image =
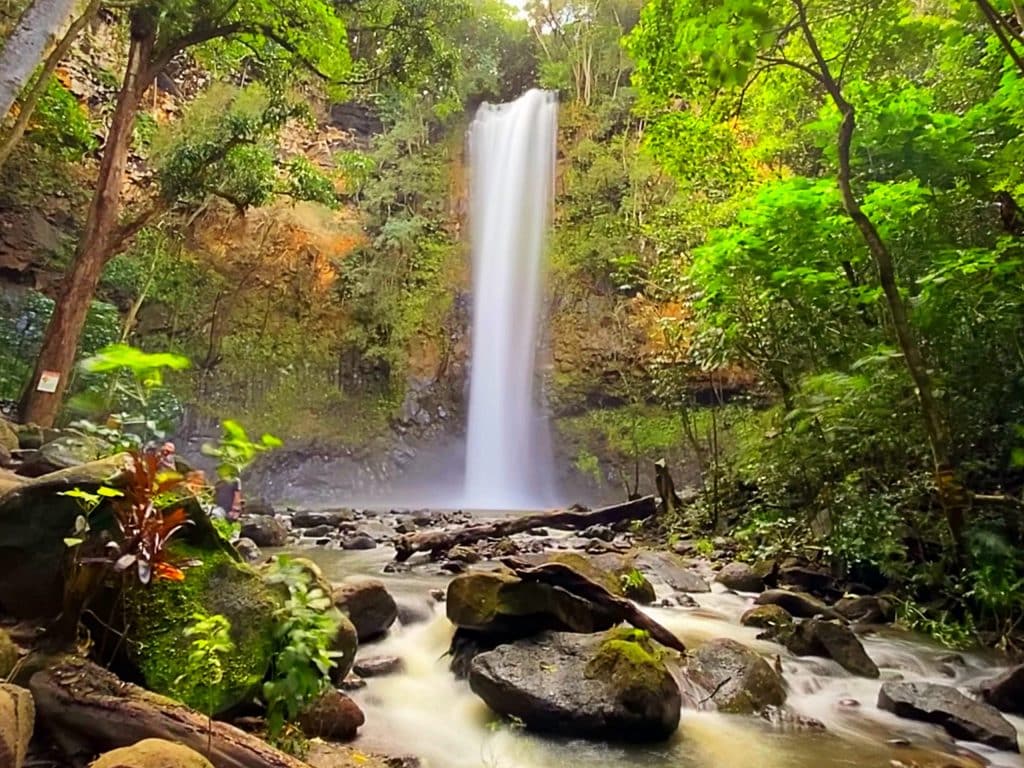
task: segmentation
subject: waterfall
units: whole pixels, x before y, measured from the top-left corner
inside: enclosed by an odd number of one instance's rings
[[[472,242],[473,248],[473,296],[471,373],[464,502],[466,508],[519,509],[543,507],[552,503],[553,461],[547,425],[536,395],[536,368],[543,285],[545,241],[553,199],[557,114],[556,95],[533,89],[514,102],[500,105],[482,104],[470,129]]]

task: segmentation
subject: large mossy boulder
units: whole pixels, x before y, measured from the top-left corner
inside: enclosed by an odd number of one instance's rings
[[[477,655],[471,663],[469,681],[471,689],[497,713],[520,720],[530,729],[562,735],[617,741],[656,741],[669,738],[677,729],[681,707],[681,693],[665,661],[669,653],[651,641],[642,631],[619,629],[602,634],[545,633]]]
[[[201,549],[182,542],[173,542],[169,548],[175,562],[191,562],[182,581],[157,580],[146,586],[134,585],[126,591],[127,652],[150,690],[173,697],[196,709],[223,713],[247,701],[255,695],[270,666],[274,653],[274,613],[284,603],[280,593],[268,585],[254,569],[238,561],[222,550]],[[236,648],[222,660],[223,680],[215,686],[189,672],[191,645],[184,633],[196,614],[223,615],[231,624],[230,636]]]
[[[154,739],[142,740],[134,745],[114,750],[103,755],[91,764],[90,768],[213,768],[212,763],[204,756],[186,746],[162,739]]]
[[[473,572],[457,576],[448,586],[446,604],[447,617],[457,628],[492,634],[522,636],[547,629],[586,633],[609,629],[617,620],[602,608],[563,589],[536,582],[526,582],[508,572],[490,572]]]

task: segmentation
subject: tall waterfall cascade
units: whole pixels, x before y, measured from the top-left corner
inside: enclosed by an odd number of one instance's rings
[[[512,103],[481,106],[469,133],[471,172],[471,215],[473,297],[471,371],[464,498],[464,507],[483,509],[528,509],[553,504],[553,459],[547,422],[538,401],[536,372],[545,266],[545,244],[553,203],[557,123],[557,99],[553,93],[533,89]]]

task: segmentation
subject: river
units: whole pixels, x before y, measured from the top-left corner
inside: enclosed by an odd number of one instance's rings
[[[693,595],[699,608],[651,608],[650,613],[691,647],[714,638],[730,637],[760,652],[773,662],[778,655],[789,688],[788,705],[796,714],[821,721],[826,727],[825,733],[773,726],[756,718],[685,710],[675,738],[661,745],[617,745],[535,736],[499,721],[471,691],[448,671],[445,655],[453,631],[441,606],[428,598],[430,589],[443,589],[451,577],[430,568],[395,574],[382,573],[394,551],[385,547],[363,552],[304,548],[300,553],[316,561],[333,583],[370,576],[382,580],[398,601],[430,608],[433,619],[406,627],[396,625],[384,640],[361,647],[360,656],[398,656],[405,662],[404,673],[369,680],[367,687],[352,694],[367,715],[357,746],[368,751],[417,755],[430,768],[618,768],[625,765],[649,768],[817,768],[824,766],[952,768],[990,765],[1024,768],[1024,758],[976,744],[955,743],[937,727],[899,718],[875,707],[880,682],[896,678],[937,682],[966,689],[999,671],[991,656],[980,652],[952,652],[919,637],[894,629],[861,638],[868,653],[883,671],[881,681],[851,676],[830,660],[794,657],[779,645],[755,639],[759,630],[740,626],[739,617],[752,603],[752,597],[728,592],[715,584],[711,593]],[[1020,734],[1024,736],[1024,718],[1010,718]]]

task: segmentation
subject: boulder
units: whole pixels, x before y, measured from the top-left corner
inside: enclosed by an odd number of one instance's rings
[[[784,638],[783,642],[787,649],[798,656],[820,656],[833,659],[845,669],[853,674],[870,678],[878,678],[880,673],[878,668],[867,654],[859,640],[849,628],[836,623],[819,619],[811,619],[799,623]]]
[[[749,564],[740,562],[735,562],[725,565],[714,579],[727,588],[742,592],[762,592],[765,588],[765,580],[763,575],[759,574],[757,570]]]
[[[258,547],[281,547],[287,543],[288,535],[288,530],[281,521],[271,516],[247,516],[242,519],[240,537],[252,540]]]
[[[17,647],[6,630],[0,629],[0,680],[6,679],[10,675],[18,661],[19,657],[19,652]]]
[[[336,607],[350,619],[356,630],[360,642],[370,640],[385,634],[398,617],[397,604],[382,582],[375,580],[364,580],[340,585],[334,588],[332,598]]]
[[[267,499],[260,497],[247,497],[244,501],[244,510],[247,515],[256,516],[271,516],[275,515],[275,510],[272,504]]]
[[[358,660],[353,667],[355,674],[362,678],[369,678],[385,676],[401,672],[404,668],[404,663],[401,658],[390,656],[377,656]]]
[[[508,572],[472,572],[455,577],[448,586],[446,601],[447,618],[459,628],[487,633],[508,634],[521,637],[545,629],[589,633],[607,629],[618,622],[607,611],[562,589],[537,582],[525,582]]]
[[[346,550],[368,550],[376,548],[377,544],[375,540],[367,534],[363,533],[359,533],[345,538],[342,542],[342,548]]]
[[[685,566],[682,560],[673,553],[648,550],[639,551],[634,559],[635,567],[644,573],[667,585],[677,592],[688,593],[705,593],[710,592],[710,586],[701,576]]]
[[[304,537],[321,539],[320,538],[328,537],[336,530],[332,526],[326,525],[321,525],[302,530],[301,532]]]
[[[335,665],[331,670],[330,675],[333,682],[338,685],[348,676],[352,669],[358,648],[358,637],[356,628],[349,618],[343,613],[335,609],[332,614],[337,623],[337,630],[333,641],[329,650],[341,654],[334,659]]]
[[[91,764],[90,768],[214,768],[206,757],[183,745],[160,739],[146,739],[133,745],[108,752]]]
[[[340,511],[296,511],[292,517],[292,523],[294,528],[312,528],[325,525],[333,529],[337,528],[341,523],[351,520],[353,516],[351,513]]]
[[[615,741],[654,741],[668,739],[678,728],[682,699],[677,685],[664,660],[667,653],[641,633],[633,630],[615,630],[602,634],[545,633],[477,655],[470,664],[470,688],[496,712],[522,721],[528,729],[565,735]]]
[[[33,733],[35,721],[35,707],[32,695],[28,690],[13,685],[0,683],[0,766],[7,768],[22,768]]]
[[[257,571],[222,552],[197,548],[182,541],[174,541],[169,548],[174,562],[192,562],[182,581],[156,580],[146,586],[136,585],[125,591],[126,650],[149,689],[179,700],[196,709],[221,713],[251,699],[257,692],[269,668],[275,650],[274,613],[283,603],[283,595],[265,582]],[[223,659],[223,679],[215,685],[190,672],[191,643],[182,635],[197,613],[223,616],[231,623],[230,636],[236,648]]]
[[[883,684],[878,697],[878,707],[902,717],[936,724],[944,728],[953,738],[981,743],[998,749],[1019,752],[1016,729],[996,708],[986,703],[972,700],[952,687],[930,683],[889,681]]]
[[[1008,713],[1024,716],[1024,664],[1008,670],[996,677],[985,681],[981,684],[980,689],[983,698],[994,707]]]
[[[837,615],[822,601],[805,593],[781,589],[772,589],[764,592],[757,597],[755,601],[756,605],[777,605],[783,608],[793,616],[797,618],[812,618],[818,615],[833,619]]]
[[[262,556],[262,552],[256,543],[250,539],[246,538],[240,538],[232,544],[245,562],[252,563],[258,561]]]
[[[105,441],[95,437],[68,432],[43,445],[27,469],[32,474],[48,473],[80,466],[101,459],[114,451],[114,447]]]
[[[779,583],[804,591],[819,594],[825,593],[831,589],[834,583],[833,575],[826,569],[804,565],[799,563],[788,562],[782,564],[779,569],[778,579]]]
[[[434,617],[433,606],[433,602],[426,599],[420,600],[401,600],[397,601],[398,620],[403,626],[408,626],[419,623],[424,623],[429,621]]]
[[[310,738],[320,738],[328,740],[347,741],[354,738],[358,730],[365,722],[365,717],[362,711],[352,699],[337,690],[329,690],[302,711],[299,717],[299,723],[305,735]]]
[[[884,598],[875,596],[866,596],[862,597],[845,597],[836,602],[832,609],[840,616],[851,622],[867,624],[881,624],[891,622],[895,616],[895,605],[890,601]]]
[[[685,671],[687,678],[709,694],[717,709],[726,713],[747,714],[757,712],[768,706],[780,706],[785,702],[786,694],[784,680],[761,656],[743,645],[731,639],[718,639],[704,644],[688,657]]]
[[[767,630],[770,636],[775,634],[792,626],[793,618],[785,609],[778,605],[770,604],[753,607],[745,612],[739,621],[743,625]]]

